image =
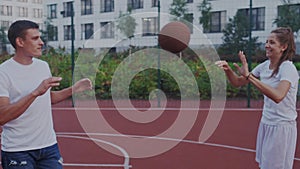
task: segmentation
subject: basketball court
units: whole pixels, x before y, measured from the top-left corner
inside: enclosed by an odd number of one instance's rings
[[[258,169],[258,165],[255,161],[255,150],[256,134],[261,114],[261,108],[242,108],[244,103],[233,106],[227,106],[216,129],[210,137],[204,142],[199,142],[199,136],[205,124],[206,118],[208,114],[209,106],[204,106],[198,109],[197,118],[188,133],[182,138],[176,138],[176,132],[173,138],[160,136],[160,134],[169,128],[177,120],[179,107],[167,107],[159,118],[149,123],[144,123],[140,124],[129,120],[120,115],[117,109],[110,106],[104,106],[99,109],[88,107],[82,109],[85,113],[101,112],[102,117],[120,134],[104,132],[99,132],[87,133],[82,125],[76,109],[68,105],[57,105],[53,107],[53,115],[59,144],[64,161],[64,168],[69,169],[110,169],[114,168],[121,169],[127,169],[131,168],[136,169]],[[300,148],[298,145],[294,165],[294,169],[300,168]],[[125,141],[134,138],[145,143],[143,148],[138,142],[132,144]],[[136,151],[144,152],[138,158],[136,153],[132,153],[136,145]],[[158,150],[164,149],[166,145],[174,145],[169,148],[160,152]],[[183,113],[190,113],[190,109],[184,109]],[[156,151],[159,153],[154,153],[149,151]],[[147,144],[150,139],[151,145]],[[297,144],[300,145],[300,138]],[[90,125],[98,125],[94,123]],[[298,126],[300,125],[298,119]]]
[[[180,142],[174,148],[156,156],[147,158],[127,158],[125,152],[123,157],[117,156],[105,151],[94,142],[101,142],[101,137],[106,138],[108,133],[93,133],[94,138],[89,139],[76,123],[69,121],[74,112],[70,109],[66,111],[59,113],[60,109],[55,109],[56,118],[62,120],[60,124],[65,125],[56,125],[58,132],[59,143],[61,148],[65,163],[66,168],[73,168],[86,166],[88,168],[141,168],[146,169],[159,168],[163,169],[168,168],[176,169],[191,168],[191,169],[198,168],[220,169],[229,168],[242,168],[247,167],[252,169],[258,167],[254,161],[255,135],[255,129],[258,123],[251,124],[251,121],[255,121],[259,120],[256,117],[251,115],[252,111],[238,110],[226,111],[219,127],[211,138],[206,143],[199,143],[197,140],[203,124],[203,119],[197,119],[197,122],[190,133],[183,140],[178,140],[171,138],[154,137],[150,139],[156,139],[158,144]],[[126,147],[114,145],[116,149],[122,150],[126,152]],[[236,128],[228,124],[236,123],[236,120],[241,121],[236,124],[240,127]],[[110,137],[126,137],[121,135],[110,135]],[[61,113],[66,114],[67,118],[61,118]],[[103,110],[104,113],[113,114],[113,112]],[[146,129],[152,137],[154,132]],[[198,112],[204,114],[206,110],[201,110]],[[148,139],[144,136],[140,136],[141,139]],[[238,113],[237,117],[233,118],[231,117]],[[120,122],[115,124],[123,126]],[[132,131],[135,128],[129,126]],[[77,117],[72,117],[75,121]],[[174,113],[169,111],[166,113]],[[246,120],[251,117],[251,120]],[[175,116],[171,114],[170,116]]]

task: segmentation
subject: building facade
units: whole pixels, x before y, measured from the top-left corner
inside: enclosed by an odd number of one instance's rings
[[[43,28],[43,23],[44,19],[43,8],[44,8],[43,4],[43,0],[1,0],[0,3],[0,28],[3,29],[6,34],[10,24],[16,20],[22,19],[26,19],[30,18],[32,20],[36,22]],[[9,45],[7,45],[6,49],[9,53],[13,53],[14,49]],[[1,41],[1,48],[2,46],[2,39]]]
[[[43,9],[43,0],[1,0],[0,3],[0,27],[5,28],[3,29],[8,29],[9,26],[13,21],[21,19],[27,19],[29,18],[40,24],[42,27],[44,18]]]
[[[51,33],[48,39],[48,44],[54,47],[64,47],[70,50],[70,42],[72,39],[71,23],[72,3],[74,14],[73,20],[74,30],[74,42],[75,48],[110,48],[114,47],[121,48],[131,45],[136,46],[155,46],[157,43],[157,33],[164,25],[170,21],[170,6],[173,0],[160,0],[160,9],[158,9],[158,0],[124,0],[120,1],[112,0],[76,0],[72,1],[66,0],[44,0],[45,21],[48,18],[51,22]],[[222,43],[222,30],[229,21],[230,18],[233,18],[238,10],[243,11],[245,15],[249,14],[250,0],[240,1],[242,0],[210,0],[212,9],[211,22],[210,28],[203,31],[199,21],[201,14],[198,7],[202,2],[202,0],[187,0],[187,6],[189,15],[191,15],[193,19],[189,21],[193,25],[191,28],[191,37],[190,46],[196,45],[203,42],[203,37],[207,38],[211,43],[217,45]],[[252,36],[258,36],[260,42],[264,42],[270,31],[277,26],[273,23],[278,14],[278,7],[284,3],[282,0],[252,0],[253,27]],[[118,31],[117,26],[120,15],[125,13],[131,8],[131,15],[137,23],[133,38],[128,38]],[[298,9],[300,15],[300,2],[296,0],[289,2]],[[199,36],[199,31],[192,31],[198,28],[205,36]],[[297,42],[300,42],[298,37]]]

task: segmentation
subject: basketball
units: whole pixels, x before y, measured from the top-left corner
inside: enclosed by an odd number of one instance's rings
[[[189,27],[185,24],[181,22],[177,21],[174,21],[167,24],[163,27],[159,33],[158,38],[158,42],[161,48],[170,52],[174,53],[178,53],[187,48],[190,40],[190,31]]]

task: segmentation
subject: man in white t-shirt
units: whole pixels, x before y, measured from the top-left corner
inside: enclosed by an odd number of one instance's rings
[[[23,168],[30,169],[62,169],[62,160],[57,143],[55,132],[53,126],[51,104],[59,102],[71,96],[73,92],[79,92],[92,89],[91,81],[88,79],[83,79],[77,82],[71,87],[58,91],[51,91],[51,87],[59,86],[62,77],[52,77],[48,64],[44,61],[38,59],[42,54],[42,48],[44,44],[41,39],[38,24],[27,20],[20,20],[13,23],[8,30],[8,37],[10,42],[15,49],[15,55],[0,65],[0,125],[4,128],[1,136],[2,152],[2,165],[3,169]]]

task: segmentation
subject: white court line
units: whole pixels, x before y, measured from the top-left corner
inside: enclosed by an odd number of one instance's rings
[[[117,145],[110,142],[105,141],[103,140],[92,138],[79,136],[75,136],[69,133],[70,134],[64,133],[58,133],[57,131],[57,136],[60,137],[66,138],[79,139],[90,140],[106,144],[111,146],[119,150],[123,155],[125,160],[124,159],[124,164],[84,164],[66,163],[62,164],[65,166],[77,166],[77,167],[81,166],[96,167],[124,167],[124,169],[128,169],[132,167],[133,166],[129,165],[129,158],[130,158],[128,154],[124,149]]]
[[[124,159],[124,164],[88,164],[70,163],[63,163],[63,166],[83,167],[124,167],[124,169],[128,169],[133,167],[130,165],[129,164],[129,158],[130,158],[127,152],[119,146],[109,142],[103,140],[86,137],[78,136],[74,136],[71,134],[63,134],[58,132],[56,133],[58,137],[70,138],[74,139],[81,139],[90,140],[107,144],[119,150],[124,156],[125,160]],[[85,135],[81,133],[80,135]],[[0,160],[0,164],[1,166],[1,162]],[[0,135],[1,137],[1,133]],[[77,135],[79,135],[78,133]]]
[[[263,109],[261,108],[169,108],[171,107],[163,108],[127,108],[89,108],[76,108],[66,107],[68,108],[62,107],[53,107],[52,110],[88,110],[100,111],[103,110],[109,111],[116,110],[114,111],[123,110],[139,110],[143,111],[150,110],[167,110],[171,111],[180,110],[192,111],[199,110],[218,110],[235,111],[259,111]]]
[[[212,143],[205,142],[201,142],[190,140],[179,139],[173,138],[155,137],[151,137],[136,135],[128,135],[116,134],[98,133],[81,133],[63,132],[56,132],[58,133],[70,135],[85,135],[93,136],[91,135],[98,136],[103,136],[120,137],[128,137],[141,138],[146,139],[144,138],[153,139],[168,141],[172,141],[189,143],[193,144],[204,145],[215,147],[225,148],[230,149],[242,151],[255,153],[256,151],[257,150],[246,148],[240,147],[227,145]],[[295,161],[300,161],[300,158],[294,158]]]
[[[70,163],[64,163],[63,166],[79,167],[124,167],[124,165],[122,164],[118,164],[120,165],[116,164],[86,164]],[[130,168],[132,167],[130,166],[129,166]]]
[[[151,136],[152,137],[148,136],[133,135],[129,135],[116,134],[98,133],[75,133],[69,132],[71,133],[65,132],[57,132],[59,133],[69,135],[78,135],[99,136],[103,136],[120,137],[130,137],[148,139],[155,139],[159,140],[168,141],[183,142],[188,143],[201,145],[205,145],[217,147],[232,149],[244,151],[251,152],[255,152],[255,150],[251,149],[234,146],[218,144],[215,143],[201,142],[190,140],[178,139],[174,138],[170,138]]]
[[[202,110],[218,110],[235,111],[247,111],[245,112],[251,111],[262,111],[262,108],[209,108],[211,107],[203,108],[173,108],[169,107],[165,108],[128,108],[89,108],[81,108],[59,107],[53,107],[52,110],[69,110],[67,111],[74,110],[92,110],[97,111],[101,110],[105,111],[109,111],[116,110],[114,111],[123,110],[139,110],[143,111],[152,110],[165,110],[169,111],[184,110],[189,111]],[[300,111],[300,108],[297,108],[296,111]],[[260,113],[262,112],[258,112]]]

